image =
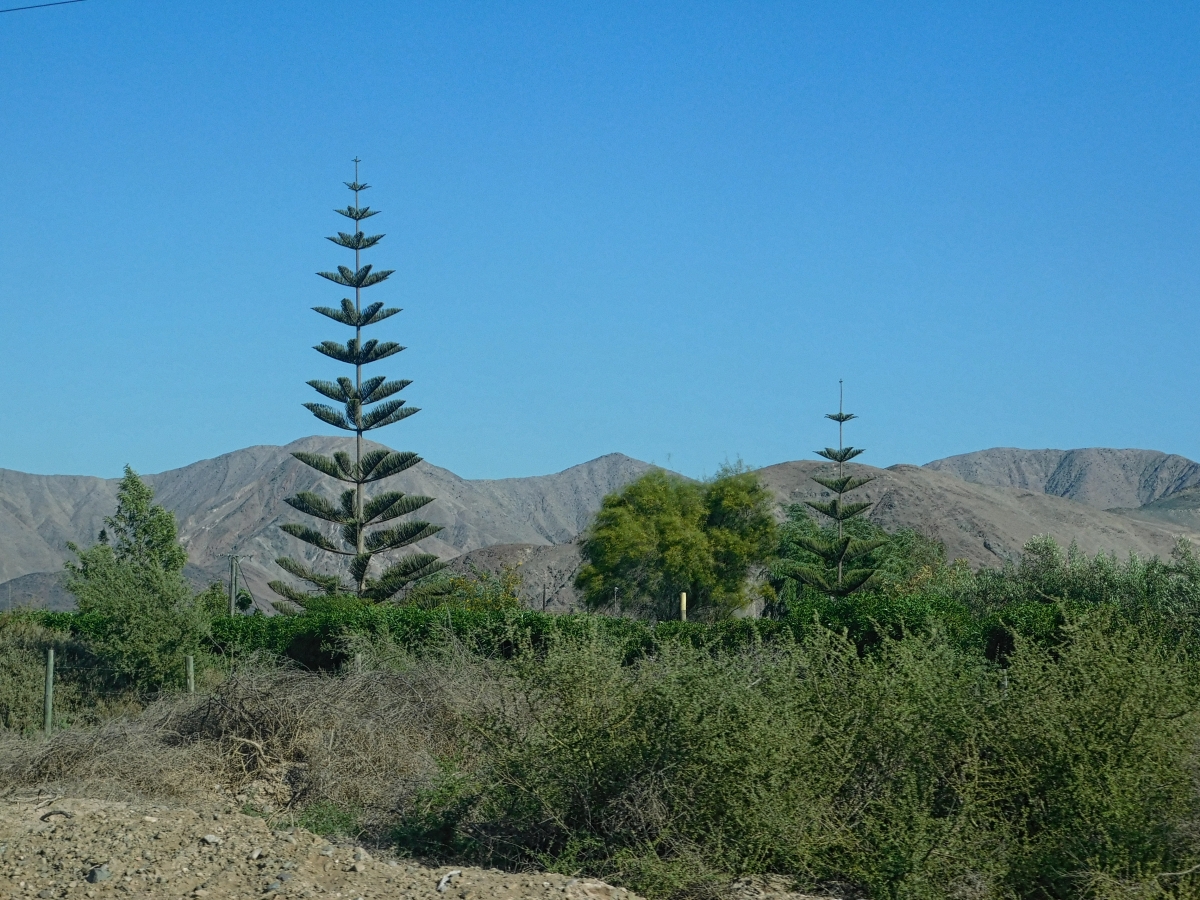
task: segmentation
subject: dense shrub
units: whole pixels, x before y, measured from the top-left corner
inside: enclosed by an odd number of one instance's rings
[[[146,728],[122,725],[106,730],[102,766],[93,739],[64,735],[27,762],[9,766],[10,778],[71,779],[90,772],[142,794],[179,794],[178,766],[143,770],[128,760],[176,754],[195,783],[288,770],[294,820],[397,846],[427,859],[600,874],[654,897],[694,896],[742,874],[781,872],[803,885],[901,898],[986,897],[1186,896],[1200,855],[1195,781],[1200,743],[1200,674],[1187,651],[1153,622],[1133,622],[1112,604],[1081,617],[1069,611],[1050,641],[1015,637],[1001,664],[934,623],[860,646],[845,631],[767,620],[708,626],[646,623],[602,617],[376,608],[326,622],[329,650],[362,660],[339,676],[253,667],[206,698],[182,701],[178,712],[148,712]],[[321,616],[225,619],[226,626],[280,639]],[[261,747],[270,763],[229,756],[233,747]]]
[[[155,566],[141,566],[115,558],[105,545],[79,553],[80,561],[68,576],[67,585],[77,598],[79,611],[75,632],[86,637],[93,651],[108,669],[130,687],[144,692],[182,686],[184,678],[183,658],[188,655],[202,659],[211,645],[207,637],[211,616],[207,593],[196,596],[181,574]]]
[[[452,573],[443,570],[420,580],[401,596],[403,605],[425,608],[454,607],[474,611],[499,611],[519,609],[522,605],[520,593],[522,578],[514,568],[505,565],[499,573],[487,572],[472,566],[469,572]]]
[[[842,601],[781,585],[778,617],[685,624],[584,614],[556,616],[503,607],[503,577],[470,589],[448,606],[382,606],[333,597],[298,616],[215,617],[206,628],[212,651],[254,665],[210,694],[147,714],[147,728],[113,727],[105,741],[139,740],[126,754],[106,748],[106,776],[144,794],[180,790],[164,763],[150,776],[135,774],[128,760],[177,753],[196,784],[289,771],[292,820],[396,846],[426,859],[599,874],[657,898],[699,896],[738,875],[773,872],[792,877],[802,886],[894,898],[1200,897],[1200,670],[1196,660],[1200,567],[1186,544],[1168,561],[1090,557],[1039,538],[1016,565],[978,572],[944,562],[935,546],[911,534],[880,550],[876,586]],[[29,730],[40,721],[40,665],[48,642],[80,666],[120,657],[102,608],[78,614],[31,613],[0,618],[0,710],[6,728]],[[0,768],[12,778],[65,778],[96,770],[95,741],[65,735],[33,759]],[[61,693],[69,710],[80,710],[99,687],[72,681]],[[262,747],[262,761],[230,757],[230,747]],[[159,663],[181,670],[167,647]],[[297,664],[263,669],[269,658]]]
[[[52,648],[55,652],[56,679],[53,727],[93,724],[129,707],[130,698],[122,691],[120,682],[87,640],[67,630],[50,628],[26,612],[0,612],[0,729],[21,733],[41,730],[43,723],[43,697],[47,651]]]
[[[626,661],[654,652],[662,645],[679,642],[708,647],[740,647],[812,627],[812,622],[735,619],[712,624],[669,622],[653,624],[642,620],[587,614],[556,615],[524,610],[483,610],[454,607],[432,608],[359,604],[316,607],[299,616],[219,618],[212,622],[211,635],[218,652],[231,657],[267,652],[314,670],[337,671],[351,657],[350,645],[363,638],[385,640],[408,651],[436,651],[449,641],[482,657],[511,657],[526,650],[542,652],[557,639],[595,635],[620,651]],[[69,617],[48,615],[44,617],[66,627],[73,624]]]
[[[818,619],[831,627],[843,629],[862,648],[876,643],[882,636],[924,631],[936,623],[960,645],[985,647],[990,658],[1002,658],[1020,635],[1044,644],[1056,640],[1068,616],[1106,609],[1127,621],[1142,624],[1200,651],[1200,563],[1190,542],[1180,539],[1169,560],[1131,555],[1122,561],[1113,554],[1086,555],[1073,545],[1064,550],[1048,535],[1027,542],[1018,561],[973,571],[963,560],[948,565],[941,546],[907,529],[892,535],[868,560],[878,571],[868,588],[844,600],[834,599],[784,576],[771,577],[776,599],[766,612],[787,621]],[[811,562],[794,538],[820,530],[800,507],[793,507],[780,531],[780,556],[794,561]],[[876,539],[885,533],[872,523],[857,521],[848,526],[862,540]]]
[[[849,883],[879,897],[1076,897],[1090,884],[1143,881],[1159,872],[1181,872],[1200,860],[1192,824],[1198,811],[1192,776],[1200,722],[1193,672],[1187,660],[1141,630],[1100,621],[1075,623],[1054,649],[1020,641],[1003,670],[957,648],[940,633],[898,641],[887,638],[866,657],[842,637],[826,630],[801,643],[717,653],[678,643],[629,665],[616,647],[596,639],[562,640],[539,659],[519,658],[497,688],[502,698],[467,731],[479,737],[472,767],[445,776],[397,832],[409,846],[496,864],[591,872],[629,883],[654,896],[695,893],[711,882],[737,874],[775,872],[793,875],[805,886]]]

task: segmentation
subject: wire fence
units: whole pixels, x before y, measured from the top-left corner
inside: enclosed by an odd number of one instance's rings
[[[64,663],[57,660],[55,649],[51,647],[46,650],[44,669],[42,732],[48,737],[53,734],[55,719],[55,688],[63,675],[110,676],[115,680],[127,675],[127,670],[110,665],[74,662]],[[181,665],[185,689],[188,694],[194,694],[196,690],[196,670],[195,657],[190,654],[182,656]],[[176,696],[178,692],[160,688],[149,692],[140,692],[138,699],[144,702],[151,702],[166,696]],[[95,680],[91,680],[90,687],[93,692],[105,693],[104,688]],[[129,693],[127,688],[113,687],[110,692],[115,695]]]

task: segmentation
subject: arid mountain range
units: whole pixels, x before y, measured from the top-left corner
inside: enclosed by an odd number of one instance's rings
[[[1011,448],[996,448],[947,458],[928,463],[925,468],[948,473],[968,482],[1004,488],[1010,488],[1058,496],[1099,509],[1135,508],[1152,503],[1200,485],[1200,464],[1180,456],[1145,450],[1095,448],[1071,450],[1022,450]]]
[[[996,565],[1019,554],[1021,546],[1035,534],[1050,534],[1065,545],[1073,541],[1086,551],[1167,555],[1181,533],[1200,543],[1200,463],[1154,451],[1096,449],[1027,451],[1002,448],[939,460],[924,466],[856,467],[877,477],[857,493],[876,504],[870,516],[885,528],[912,527],[944,542],[950,558],[963,558],[975,565]],[[423,546],[454,562],[454,567],[494,570],[505,564],[520,566],[530,604],[555,609],[572,607],[577,599],[571,583],[579,562],[576,539],[606,494],[632,481],[652,466],[619,454],[611,454],[553,475],[497,480],[467,480],[424,462],[393,480],[394,489],[436,497],[422,512],[445,529]],[[246,556],[241,568],[259,604],[266,607],[272,596],[265,583],[281,575],[272,560],[287,553],[320,566],[326,563],[279,530],[278,524],[302,518],[282,501],[301,489],[334,494],[338,486],[291,458],[292,450],[328,451],[341,444],[336,438],[310,437],[283,447],[256,446],[146,478],[160,503],[175,512],[190,560],[188,574],[197,585],[226,579],[229,553]],[[25,604],[65,607],[71,602],[58,583],[69,542],[90,545],[115,506],[118,480],[73,476],[37,476],[0,469],[0,608]],[[818,497],[823,490],[809,479],[823,462],[786,462],[759,471],[782,505]]]
[[[273,560],[287,554],[320,567],[330,562],[279,530],[280,523],[305,520],[283,500],[303,490],[316,490],[334,498],[340,486],[292,458],[293,450],[328,452],[345,446],[337,438],[311,437],[283,446],[256,446],[144,478],[156,491],[156,500],[176,514],[181,538],[189,554],[189,576],[195,585],[227,579],[229,553],[245,556],[241,568],[257,601],[265,607],[273,597],[266,583],[284,576]],[[618,454],[611,454],[553,475],[499,480],[467,480],[425,462],[388,481],[388,489],[436,497],[420,514],[445,528],[421,547],[447,559],[489,545],[520,543],[543,545],[567,543],[582,530],[604,495],[633,480],[651,466]],[[71,601],[57,586],[63,563],[70,557],[66,542],[88,545],[95,541],[104,519],[114,511],[119,480],[69,476],[38,476],[0,469],[0,608],[25,602],[61,606]]]

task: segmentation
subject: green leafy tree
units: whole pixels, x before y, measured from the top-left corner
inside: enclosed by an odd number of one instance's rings
[[[105,519],[104,539],[86,550],[68,543],[76,558],[66,564],[65,586],[76,597],[85,633],[113,676],[139,689],[152,690],[182,683],[185,655],[202,656],[210,621],[208,598],[214,590],[195,595],[182,574],[188,558],[179,543],[174,515],[153,502],[153,492],[128,465],[118,491],[118,506],[114,515]]]
[[[581,546],[584,564],[575,580],[590,609],[614,608],[655,619],[668,619],[678,616],[679,594],[687,592],[689,613],[695,612],[701,618],[720,618],[746,605],[752,599],[748,576],[769,557],[775,545],[775,524],[771,513],[772,497],[755,474],[739,467],[726,467],[711,481],[699,484],[659,470],[651,471],[622,490],[605,498]]]
[[[872,503],[846,500],[845,495],[873,480],[873,476],[847,474],[845,464],[863,453],[864,449],[845,446],[843,436],[844,424],[857,416],[844,412],[839,389],[839,412],[825,417],[838,423],[839,445],[837,449],[828,447],[815,453],[834,464],[834,473],[814,475],[811,479],[832,493],[834,497],[827,501],[805,501],[806,505],[828,520],[830,525],[814,534],[794,536],[795,545],[816,557],[816,563],[786,558],[776,565],[777,574],[807,584],[824,593],[837,598],[844,597],[868,585],[877,570],[871,564],[871,554],[887,542],[887,537],[865,537],[846,527],[866,514]]]
[[[167,572],[180,573],[187,562],[186,552],[179,543],[176,522],[173,513],[153,503],[154,491],[127,464],[118,492],[118,506],[113,516],[105,517],[100,543],[110,544],[116,561],[144,567],[157,566]]]
[[[327,240],[354,252],[354,269],[339,265],[336,272],[318,272],[323,278],[354,291],[354,299],[342,298],[340,308],[314,307],[318,313],[355,330],[346,344],[326,340],[315,348],[319,353],[354,368],[354,378],[340,377],[335,382],[314,380],[307,383],[321,395],[342,405],[338,408],[322,403],[304,404],[320,421],[355,435],[354,456],[342,451],[329,456],[304,452],[293,453],[295,458],[327,476],[351,486],[335,502],[313,492],[301,492],[285,501],[298,511],[336,527],[341,547],[324,531],[302,524],[283,524],[283,531],[319,550],[346,558],[351,581],[317,571],[293,558],[281,557],[276,562],[286,571],[317,589],[316,597],[350,593],[369,601],[386,601],[411,582],[439,570],[444,565],[431,553],[410,553],[372,574],[374,556],[406,548],[442,529],[425,521],[396,521],[431,503],[433,498],[387,491],[368,498],[364,487],[404,471],[422,460],[416,453],[377,449],[364,452],[364,433],[396,423],[419,411],[395,396],[412,382],[408,380],[387,380],[385,376],[363,377],[364,367],[397,354],[405,348],[394,342],[363,339],[363,330],[401,312],[378,302],[363,306],[361,292],[385,281],[394,270],[376,270],[361,263],[361,252],[377,245],[384,235],[364,235],[360,223],[379,212],[359,205],[359,194],[370,186],[359,183],[356,159],[354,181],[345,184],[354,194],[354,204],[336,212],[354,222],[354,233],[340,232]],[[315,594],[299,591],[280,580],[270,583],[273,591],[303,608]]]

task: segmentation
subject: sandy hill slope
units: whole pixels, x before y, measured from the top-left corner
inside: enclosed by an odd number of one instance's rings
[[[1094,448],[1067,450],[1026,450],[1011,448],[994,448],[937,460],[926,464],[925,468],[954,475],[968,482],[1004,488],[1013,488],[1063,497],[1098,509],[1137,508],[1188,488],[1200,485],[1200,464],[1181,456],[1149,450]]]
[[[875,503],[869,518],[889,530],[909,526],[943,542],[951,559],[963,558],[975,565],[996,565],[1009,558],[1016,558],[1025,542],[1035,535],[1049,534],[1065,546],[1074,541],[1087,553],[1114,551],[1122,555],[1132,551],[1142,555],[1168,556],[1179,533],[1190,530],[1150,521],[1137,521],[1057,496],[1029,490],[995,487],[966,481],[950,473],[917,466],[899,465],[884,469],[856,465],[849,468],[876,476],[876,480],[855,492],[854,496]],[[810,480],[817,469],[829,464],[816,462],[789,462],[761,469],[759,474],[781,502],[797,502],[822,496],[823,489]],[[1191,535],[1199,543],[1200,535]]]
[[[270,599],[266,583],[282,574],[272,561],[284,553],[324,565],[305,545],[280,532],[278,524],[305,519],[285,504],[283,499],[305,489],[334,497],[341,486],[290,457],[294,450],[329,452],[346,444],[337,438],[309,437],[289,445],[252,447],[145,478],[155,488],[157,500],[176,514],[182,540],[189,553],[193,581],[224,578],[228,564],[221,556],[232,552],[249,556],[242,569],[258,599]],[[487,545],[512,543],[547,544],[568,542],[582,529],[604,495],[628,483],[651,466],[620,454],[611,454],[553,475],[495,480],[468,480],[424,462],[388,482],[388,488],[437,498],[421,514],[446,528],[421,547],[447,558]],[[68,556],[67,541],[89,545],[116,504],[117,480],[63,476],[37,476],[0,469],[0,608],[6,605],[6,581],[39,573],[58,573]],[[7,586],[7,593],[24,598],[49,579],[42,577]]]
[[[41,476],[0,469],[0,582],[35,572],[58,570],[67,556],[66,545],[68,541],[90,543],[98,534],[105,516],[110,515],[115,507],[116,482],[99,478],[68,476]]]
[[[1181,532],[1200,542],[1200,465],[1180,457],[1145,450],[1024,451],[1000,449],[941,460],[924,467],[899,465],[883,470],[855,466],[878,477],[857,493],[875,504],[870,517],[886,528],[912,527],[945,543],[949,557],[992,566],[1014,557],[1033,535],[1050,534],[1065,545],[1075,541],[1084,551],[1167,555]],[[549,476],[495,480],[467,480],[425,462],[394,479],[395,489],[437,497],[424,513],[446,529],[423,545],[446,559],[457,557],[456,568],[496,571],[504,564],[521,567],[529,605],[540,606],[544,588],[548,609],[570,609],[579,602],[571,583],[581,560],[575,540],[605,497],[650,469],[650,465],[615,453]],[[332,564],[279,530],[279,523],[302,520],[283,500],[300,490],[315,490],[333,498],[340,486],[294,460],[289,453],[300,449],[326,452],[345,445],[336,438],[312,437],[284,447],[253,447],[148,477],[163,505],[175,512],[190,560],[188,573],[195,584],[225,579],[228,552],[247,555],[243,570],[261,606],[272,598],[266,582],[282,575],[272,560],[287,553],[320,567]],[[0,470],[0,608],[31,603],[61,608],[71,602],[56,586],[69,541],[89,545],[115,506],[117,481],[73,476],[37,476]],[[819,497],[822,491],[810,478],[826,462],[785,462],[759,471],[781,505]]]
[[[1073,541],[1088,553],[1107,552],[1168,556],[1181,533],[1200,544],[1200,491],[1175,495],[1192,498],[1191,517],[1185,512],[1172,518],[1152,505],[1136,512],[1140,520],[1037,491],[972,483],[950,473],[924,467],[900,465],[885,469],[854,465],[851,469],[877,478],[853,495],[875,504],[869,518],[886,529],[913,528],[944,543],[949,559],[965,559],[974,566],[996,566],[1018,557],[1024,544],[1035,535],[1050,534],[1065,547]],[[472,551],[456,561],[455,566],[497,572],[503,565],[516,566],[523,573],[527,596],[532,606],[539,607],[544,586],[549,610],[577,608],[581,599],[571,584],[581,562],[578,543],[550,547],[516,543]],[[829,496],[811,477],[829,463],[797,460],[763,468],[758,473],[782,506]]]
[[[0,584],[0,610],[29,607],[57,611],[66,611],[74,609],[76,605],[75,598],[64,588],[60,572],[37,572],[11,579]]]
[[[579,541],[555,545],[519,544],[503,544],[477,549],[464,554],[451,563],[451,570],[466,573],[474,571],[498,574],[505,567],[515,568],[522,576],[521,594],[530,608],[555,612],[565,612],[581,609],[582,595],[575,589],[574,580],[582,564]]]
[[[1200,532],[1200,486],[1195,486],[1173,493],[1140,507],[1132,509],[1118,509],[1112,510],[1130,518],[1162,524],[1168,527]]]

